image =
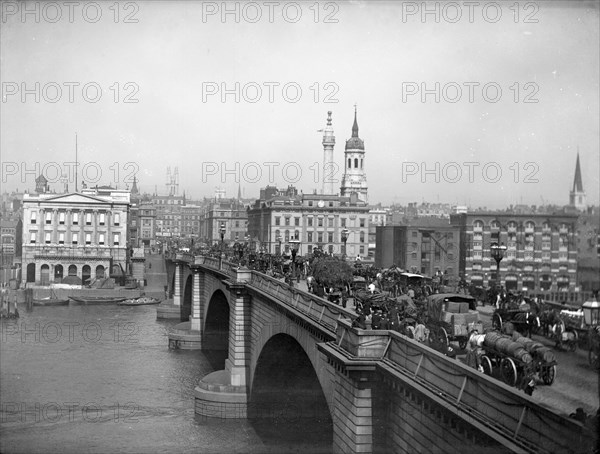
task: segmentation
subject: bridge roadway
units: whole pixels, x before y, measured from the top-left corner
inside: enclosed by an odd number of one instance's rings
[[[549,452],[585,452],[591,449],[594,434],[580,423],[557,414],[539,405],[530,397],[476,371],[396,332],[384,330],[362,330],[351,327],[352,312],[260,273],[236,267],[213,258],[178,254],[167,259],[169,289],[173,296],[173,306],[179,306],[184,322],[169,334],[170,346],[209,349],[218,344],[228,352],[224,370],[212,373],[202,379],[195,391],[197,414],[224,418],[269,417],[258,410],[273,406],[283,406],[292,401],[300,416],[331,424],[331,441],[334,452]]]

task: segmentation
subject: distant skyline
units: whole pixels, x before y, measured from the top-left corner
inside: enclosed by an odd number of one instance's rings
[[[228,3],[230,13],[222,17],[221,2],[143,2],[100,3],[101,13],[81,5],[70,12],[39,4],[38,23],[34,13],[3,11],[0,33],[0,75],[3,99],[0,105],[0,156],[2,163],[2,191],[35,189],[35,168],[44,169],[54,189],[61,190],[58,173],[68,173],[75,158],[75,133],[78,137],[78,157],[90,185],[110,184],[125,188],[125,180],[135,172],[141,192],[166,194],[166,167],[179,168],[179,191],[195,199],[213,196],[216,187],[224,188],[228,197],[236,197],[240,182],[246,198],[258,197],[260,188],[270,184],[282,188],[292,184],[307,194],[322,188],[322,133],[329,110],[333,113],[337,191],[343,170],[344,144],[351,135],[354,107],[357,103],[359,135],[364,141],[369,203],[385,205],[427,201],[499,209],[514,205],[568,205],[579,148],[584,189],[590,206],[600,204],[600,46],[598,2],[511,2],[469,11],[464,2],[454,2],[461,10],[445,2],[427,2],[431,14],[410,10],[423,2],[341,2],[301,3],[283,2],[271,12],[260,3]]]

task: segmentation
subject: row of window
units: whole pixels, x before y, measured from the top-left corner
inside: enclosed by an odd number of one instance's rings
[[[352,160],[353,159],[349,158],[347,160],[347,169],[351,169],[352,167]],[[359,160],[358,158],[354,158],[354,168],[357,169],[359,168]],[[363,169],[363,158],[360,158],[360,169]]]
[[[283,225],[287,226],[291,225],[291,216],[283,216],[284,221]],[[324,218],[318,216],[317,221],[317,227],[324,227]],[[327,218],[327,227],[334,227],[335,218]],[[314,217],[307,217],[307,223],[308,227],[312,227],[314,224]],[[275,225],[278,226],[282,225],[281,222],[281,216],[275,216]],[[346,228],[346,218],[340,218],[340,223],[342,228]],[[294,217],[294,226],[300,226],[300,217]],[[359,218],[359,227],[365,227],[365,218]]]
[[[334,232],[311,232],[307,232],[307,242],[309,243],[313,242],[316,237],[316,242],[322,243],[325,233],[327,234],[327,243],[334,243]],[[282,241],[286,242],[290,240],[290,231],[286,230],[282,239]],[[365,232],[360,231],[359,236],[359,242],[364,243],[365,241]],[[300,236],[300,232],[297,230],[293,232],[293,239],[299,240]],[[276,229],[275,234],[275,238],[280,237],[280,231]]]
[[[80,213],[76,211],[71,213],[71,221],[72,225],[78,225],[80,221]],[[66,223],[66,211],[58,211],[58,223],[62,225]],[[98,212],[98,225],[106,225],[106,213],[102,212]],[[52,224],[53,211],[46,211],[44,218],[47,225]],[[92,225],[92,212],[85,212],[84,221],[86,225]],[[113,213],[113,226],[120,226],[120,213]],[[37,211],[31,211],[30,224],[37,224]]]
[[[506,259],[512,260],[517,258],[516,250],[507,250],[504,257]],[[529,251],[525,250],[523,256],[523,260],[534,260],[534,251]],[[568,252],[564,251],[559,251],[558,256],[558,261],[568,261]],[[551,252],[547,251],[542,251],[541,260],[552,260]],[[473,251],[472,256],[473,259],[482,259],[483,255],[482,251]]]
[[[334,253],[335,249],[333,244],[328,244],[324,249],[329,253]],[[360,246],[359,251],[360,256],[365,254],[365,248],[364,246]],[[312,244],[307,246],[308,252],[310,255],[313,251],[313,246]]]
[[[442,233],[442,235],[441,236],[446,238],[449,239],[453,239],[454,237],[454,232],[445,232],[447,233]],[[412,230],[412,236],[413,238],[417,238],[418,236],[418,231],[414,230],[413,232]],[[423,235],[423,239],[426,240],[430,237]]]
[[[71,244],[75,245],[79,244],[80,235],[76,232],[71,233]],[[44,244],[52,244],[52,232],[44,232]],[[106,245],[106,234],[102,233],[98,233],[98,245]],[[92,233],[84,233],[85,245],[92,245]],[[116,232],[113,236],[113,245],[117,247],[120,243],[120,234]],[[37,232],[30,232],[30,244],[37,244]],[[59,232],[58,237],[58,244],[65,244],[65,232]]]
[[[425,252],[421,252],[421,260],[424,261],[428,261],[430,256],[431,255]],[[455,257],[453,253],[447,253],[446,256],[447,261],[452,261],[456,258]],[[434,261],[436,262],[440,262],[441,260],[441,254],[440,254],[436,252],[434,255]],[[413,260],[417,260],[418,256],[417,252],[413,252],[412,254],[411,252],[411,257]]]
[[[514,221],[509,221],[504,227],[499,221],[494,220],[490,222],[490,229],[494,230],[498,230],[505,227],[509,231],[516,231],[518,227],[522,226],[526,232],[532,232],[535,228],[536,224],[532,221],[528,221],[523,224],[519,224]],[[483,221],[479,220],[476,220],[472,223],[474,231],[482,231],[485,225]],[[551,231],[551,225],[547,222],[542,222],[542,231]],[[567,231],[569,228],[568,224],[562,222],[559,226],[559,231]]]

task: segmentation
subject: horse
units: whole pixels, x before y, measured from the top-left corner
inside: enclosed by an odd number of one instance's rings
[[[537,332],[540,327],[540,322],[539,318],[531,312],[519,312],[514,315],[512,320],[510,320],[516,327],[518,331],[522,333],[526,337],[531,338],[531,334]]]
[[[548,309],[541,312],[539,317],[542,333],[545,337],[548,337],[550,328],[556,324],[560,318],[555,310],[551,309]]]

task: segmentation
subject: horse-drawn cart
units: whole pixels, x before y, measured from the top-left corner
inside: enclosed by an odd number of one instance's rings
[[[511,308],[503,307],[495,310],[492,316],[492,325],[494,329],[503,332],[503,328],[506,328],[506,324],[510,322],[514,326],[515,330],[524,335],[530,337],[532,332],[539,328],[539,318],[532,312],[529,304],[523,304],[519,306]]]
[[[447,351],[450,342],[456,341],[461,349],[465,349],[470,334],[473,331],[483,332],[483,326],[476,308],[476,301],[473,297],[462,294],[446,293],[444,294],[436,294],[429,296],[427,304],[427,315],[426,326],[429,331],[429,345],[436,350],[443,352]]]
[[[546,385],[552,385],[556,376],[557,363],[553,352],[542,344],[525,337],[518,337],[514,339],[509,336],[505,336],[495,330],[482,335],[473,335],[470,341],[479,348],[479,364],[486,375],[493,376],[499,374],[504,382],[511,386],[516,386],[525,390],[533,383],[536,376]]]

